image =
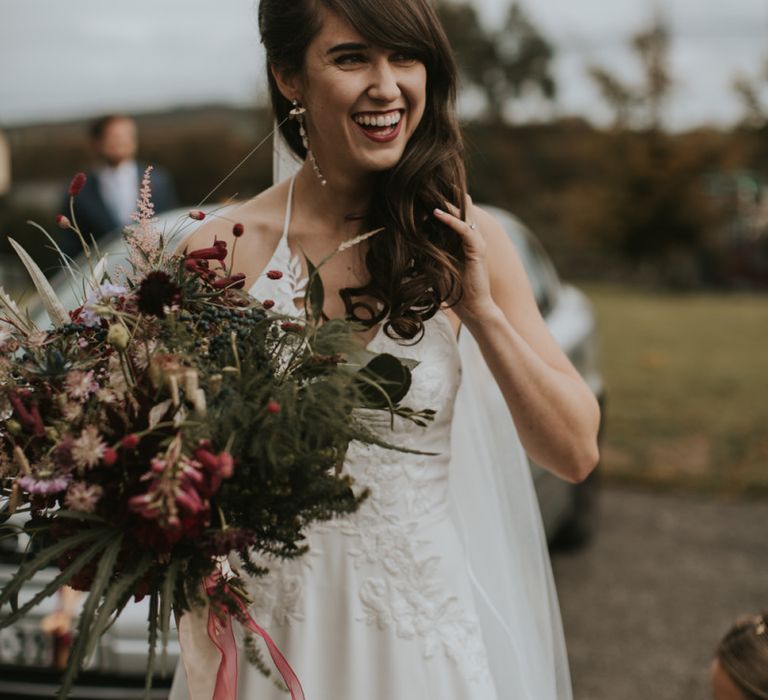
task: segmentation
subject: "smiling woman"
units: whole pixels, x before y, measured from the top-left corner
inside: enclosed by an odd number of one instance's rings
[[[318,12],[313,12],[314,3],[261,3],[262,35],[270,66],[268,77],[273,105],[285,139],[301,160],[308,156],[296,122],[286,120],[296,99],[307,109],[307,129],[312,151],[326,178],[370,182],[376,194],[362,220],[367,230],[379,228],[387,219],[395,219],[390,236],[372,238],[365,263],[371,280],[367,284],[341,290],[348,312],[370,326],[384,321],[387,329],[409,339],[420,335],[424,320],[435,314],[442,302],[454,303],[458,297],[458,268],[463,254],[457,238],[429,214],[447,201],[464,206],[459,194],[466,191],[461,139],[451,106],[455,100],[456,69],[446,37],[426,3],[381,3],[336,0],[317,4]],[[392,278],[403,281],[393,288]]]
[[[467,197],[460,133],[455,116],[456,69],[446,38],[429,0],[261,0],[259,15],[273,106],[284,140],[303,163],[296,174],[226,213],[241,224],[237,238],[238,264],[251,291],[278,310],[296,314],[312,279],[311,260],[322,260],[323,317],[357,319],[362,348],[406,358],[415,365],[406,401],[434,409],[434,421],[415,428],[400,421],[370,427],[387,443],[404,445],[409,454],[352,443],[340,468],[360,495],[369,494],[357,513],[305,531],[309,555],[285,561],[253,551],[253,559],[269,573],[260,577],[236,558],[229,561],[251,593],[250,613],[275,638],[312,699],[571,700],[571,690],[561,622],[539,513],[522,444],[539,464],[568,481],[582,481],[595,465],[599,411],[593,395],[547,331],[518,255],[499,222]],[[179,626],[184,665],[176,673],[171,700],[211,700],[220,656],[201,617],[187,614]],[[277,700],[285,695],[255,667],[242,662],[239,666],[240,697]],[[193,250],[211,244],[213,237],[234,245],[233,232],[214,218],[181,245]]]

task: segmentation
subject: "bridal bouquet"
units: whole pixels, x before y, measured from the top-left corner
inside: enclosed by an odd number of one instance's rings
[[[338,472],[351,440],[397,449],[367,427],[362,409],[385,411],[424,424],[433,414],[399,405],[410,385],[410,367],[404,360],[359,349],[352,322],[322,319],[323,286],[311,261],[305,317],[288,317],[271,312],[269,301],[251,298],[244,290],[245,276],[234,271],[235,252],[219,239],[202,249],[174,253],[168,246],[172,234],[157,230],[146,174],[134,226],[125,232],[127,267],[109,276],[94,244],[87,244],[73,217],[59,216],[58,224],[80,238],[88,269],[78,273],[71,261],[61,258],[84,291],[78,308],[64,309],[46,279],[20,245],[11,242],[32,276],[53,326],[40,331],[5,292],[0,289],[0,524],[7,530],[21,526],[32,539],[27,557],[0,593],[0,606],[11,605],[0,626],[8,626],[65,585],[86,593],[59,697],[66,697],[81,664],[95,649],[99,639],[132,598],[150,597],[148,683],[150,687],[158,639],[167,640],[172,614],[206,602],[218,617],[246,618],[247,597],[238,580],[219,575],[222,559],[236,551],[250,576],[267,573],[252,561],[251,552],[291,558],[304,553],[303,533],[310,524],[354,511],[367,494],[354,492],[350,478]],[[57,567],[59,573],[31,599],[19,605],[18,594],[29,580],[46,567]],[[69,188],[72,198],[81,190],[85,176],[77,175]],[[244,231],[241,224],[230,222],[236,240]],[[9,517],[24,512],[26,519],[20,526]]]

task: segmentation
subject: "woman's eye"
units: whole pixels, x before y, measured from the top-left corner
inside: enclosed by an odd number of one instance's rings
[[[396,53],[391,56],[391,60],[394,62],[404,64],[409,64],[416,63],[419,59],[415,55],[406,53]]]
[[[361,54],[345,54],[338,56],[335,60],[336,65],[353,65],[361,63],[365,61],[365,57]]]

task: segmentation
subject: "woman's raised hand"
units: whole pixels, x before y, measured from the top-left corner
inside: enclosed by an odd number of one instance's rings
[[[487,243],[478,223],[471,217],[475,209],[468,194],[467,197],[467,221],[461,220],[459,209],[450,203],[445,204],[448,210],[435,209],[434,214],[440,221],[447,225],[459,235],[465,252],[466,264],[463,280],[463,300],[453,308],[463,324],[470,326],[499,310],[492,297],[487,257]]]

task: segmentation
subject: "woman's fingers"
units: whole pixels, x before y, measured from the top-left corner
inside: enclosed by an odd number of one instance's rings
[[[476,257],[482,256],[485,249],[485,241],[476,224],[471,221],[465,221],[459,218],[460,212],[457,208],[449,203],[445,205],[451,211],[445,211],[439,208],[434,210],[435,216],[441,221],[452,228],[455,232],[461,236],[466,252]]]

